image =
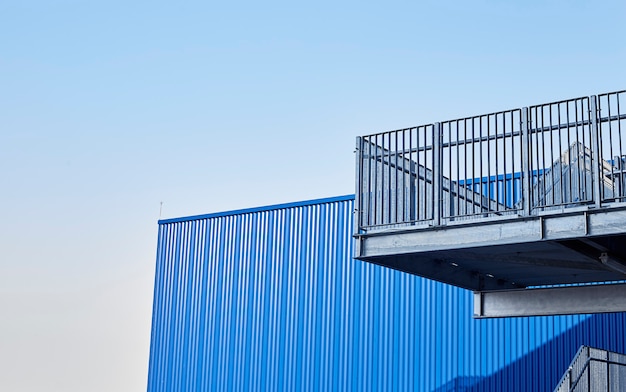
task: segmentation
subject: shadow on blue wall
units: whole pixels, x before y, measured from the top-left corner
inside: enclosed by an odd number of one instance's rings
[[[505,367],[486,377],[461,376],[432,391],[437,392],[518,391],[553,391],[581,345],[585,345],[621,353],[626,353],[626,313],[615,313],[613,314],[599,314],[591,316],[580,323]],[[568,353],[564,356],[560,356],[556,353]],[[510,337],[515,340],[520,337]]]

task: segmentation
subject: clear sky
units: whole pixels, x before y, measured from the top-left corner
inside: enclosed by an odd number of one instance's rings
[[[162,218],[197,214],[354,193],[354,143],[357,135],[626,88],[626,1],[491,1],[337,2],[197,2],[0,0],[0,391],[134,391],[146,388],[157,226],[162,201]]]

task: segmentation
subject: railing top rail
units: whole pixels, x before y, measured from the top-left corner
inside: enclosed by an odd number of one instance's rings
[[[511,113],[520,112],[523,108],[515,108],[511,109],[493,112],[478,115],[462,117],[448,120],[441,121],[440,123],[443,124],[458,122],[462,122],[470,120],[478,119],[488,117],[496,116],[502,114],[507,114]]]
[[[525,107],[530,109],[571,102],[585,100],[589,100],[592,96],[581,96],[578,97],[537,104],[497,111],[471,116],[467,116],[440,121],[437,122],[444,124],[444,123],[459,122],[501,114],[514,112],[523,110]],[[364,137],[369,137],[381,135],[389,133],[404,131],[421,128],[434,126],[435,122],[414,126],[385,131],[376,132],[364,135]],[[602,97],[619,94],[626,93],[626,90],[619,90],[611,92],[603,93],[594,95],[597,97]]]
[[[416,130],[422,128],[434,127],[434,123],[430,123],[428,124],[424,124],[415,126],[396,129],[392,130],[376,132],[374,133],[368,134],[361,136],[364,138],[369,138],[388,134],[393,133],[407,131]]]
[[[541,107],[557,105],[572,102],[583,101],[587,101],[592,97],[588,96],[583,96],[579,97],[550,102],[538,104],[530,105],[528,107],[529,109]]]
[[[597,94],[598,97],[603,97],[611,95],[615,95],[619,94],[626,93],[626,90],[618,90],[620,91],[616,91],[607,93]]]

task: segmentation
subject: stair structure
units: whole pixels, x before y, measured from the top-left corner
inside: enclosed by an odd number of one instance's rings
[[[573,360],[554,391],[555,392],[622,392],[626,391],[626,355],[586,346],[581,346]]]

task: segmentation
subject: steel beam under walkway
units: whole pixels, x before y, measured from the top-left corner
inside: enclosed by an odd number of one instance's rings
[[[534,316],[601,313],[622,312],[626,311],[626,284],[601,284],[593,285],[514,290],[479,292],[474,292],[474,318],[515,317]]]

